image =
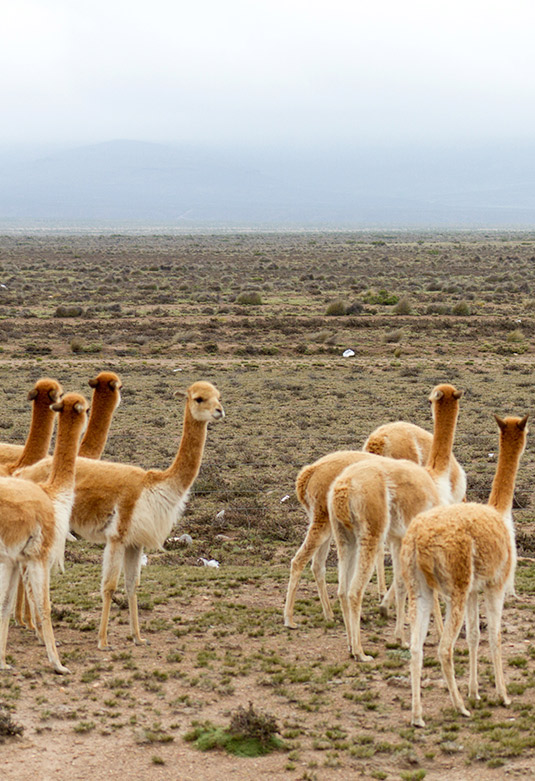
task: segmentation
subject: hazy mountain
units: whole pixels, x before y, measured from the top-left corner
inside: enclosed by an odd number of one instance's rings
[[[32,225],[126,227],[262,227],[266,228],[315,227],[359,228],[364,227],[529,227],[535,225],[535,148],[471,148],[443,150],[417,148],[340,150],[323,152],[210,150],[131,141],[116,141],[37,155],[0,153],[0,227]]]

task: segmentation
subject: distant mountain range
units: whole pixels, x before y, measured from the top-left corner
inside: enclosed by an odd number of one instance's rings
[[[0,230],[32,227],[130,229],[256,228],[260,229],[337,228],[453,228],[486,227],[535,228],[535,145],[438,149],[408,147],[388,150],[376,148],[316,152],[213,150],[122,140],[43,154],[16,156],[0,149]]]

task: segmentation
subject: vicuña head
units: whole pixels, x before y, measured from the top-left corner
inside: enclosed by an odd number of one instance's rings
[[[198,381],[193,384],[184,392],[179,390],[174,393],[175,398],[187,398],[187,409],[193,418],[199,422],[208,422],[221,420],[226,416],[220,401],[220,393],[212,384],[206,381]]]

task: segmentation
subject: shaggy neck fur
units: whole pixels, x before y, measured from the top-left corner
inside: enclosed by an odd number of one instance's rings
[[[95,387],[92,398],[90,416],[87,429],[81,443],[78,455],[84,457],[92,459],[99,459],[103,453],[106,443],[113,414],[119,403],[119,390],[112,391],[106,383],[105,389],[101,389],[100,385]]]
[[[79,439],[85,423],[85,416],[68,409],[59,413],[58,432],[49,478],[42,486],[48,495],[52,498],[74,487],[75,464],[78,448]]]
[[[207,422],[195,420],[187,403],[185,409],[182,436],[177,454],[171,466],[160,474],[160,480],[172,483],[181,494],[188,490],[194,481],[199,471],[201,463],[207,435]]]
[[[445,474],[449,474],[450,462],[454,439],[459,408],[459,400],[446,393],[441,399],[433,401],[434,415],[434,426],[432,446],[426,468],[430,475],[435,479]]]
[[[500,443],[498,463],[489,498],[488,504],[493,507],[505,518],[510,515],[512,508],[515,481],[520,459],[524,448],[525,436],[519,436],[517,425],[513,428],[509,426],[500,430]]]

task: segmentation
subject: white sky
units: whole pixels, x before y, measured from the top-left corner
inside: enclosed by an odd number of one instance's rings
[[[69,0],[3,0],[0,30],[0,143],[88,143],[120,138],[170,142],[218,142],[251,145],[335,146],[365,142],[420,141],[456,143],[464,140],[527,139],[535,136],[535,3],[531,0],[321,0]]]

